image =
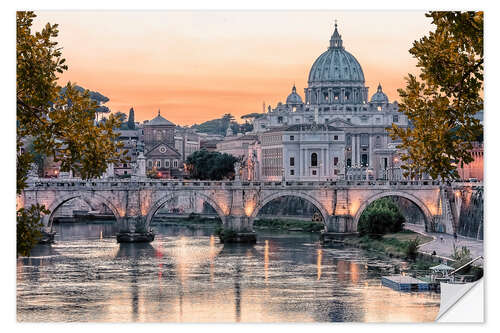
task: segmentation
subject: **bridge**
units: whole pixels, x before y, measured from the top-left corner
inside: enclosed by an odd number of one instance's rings
[[[277,198],[288,196],[299,197],[313,204],[322,215],[324,226],[324,235],[329,235],[356,232],[359,219],[369,204],[378,199],[390,196],[404,197],[417,205],[424,216],[426,231],[442,231],[452,234],[457,230],[462,198],[482,187],[482,183],[457,182],[445,183],[430,180],[418,181],[274,181],[203,181],[159,180],[144,178],[135,178],[126,180],[102,179],[85,181],[77,178],[67,179],[41,179],[35,178],[29,180],[26,188],[17,199],[18,207],[28,207],[33,204],[41,204],[50,210],[50,214],[43,216],[43,222],[46,232],[52,230],[54,212],[62,205],[72,199],[79,198],[83,200],[91,207],[98,207],[104,204],[113,212],[119,227],[119,234],[143,233],[148,230],[155,213],[167,202],[178,196],[204,201],[214,208],[223,223],[224,229],[233,231],[234,241],[255,241],[253,222],[260,210],[268,203]]]

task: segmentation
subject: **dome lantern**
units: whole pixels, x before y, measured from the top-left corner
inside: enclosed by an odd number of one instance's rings
[[[330,42],[330,48],[343,48],[342,43],[341,35],[339,33],[337,29],[337,24],[335,19],[335,27],[334,32],[331,37]]]

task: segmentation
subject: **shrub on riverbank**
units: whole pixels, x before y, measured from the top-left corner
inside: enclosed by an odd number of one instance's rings
[[[361,216],[358,225],[358,231],[360,236],[368,236],[372,238],[379,238],[388,233],[396,233],[402,230],[405,219],[398,207],[390,198],[382,198],[371,203],[366,209]]]
[[[406,253],[406,257],[411,260],[414,261],[416,260],[418,253],[418,247],[420,243],[420,240],[418,236],[416,238],[407,242]]]
[[[307,232],[319,232],[324,229],[323,223],[318,223],[318,222],[298,220],[288,219],[259,219],[254,221],[254,226],[258,228],[262,228],[276,230],[288,230],[292,229],[301,230]]]
[[[432,238],[424,236],[420,236],[414,232],[405,230],[398,233],[384,235],[383,237],[377,238],[373,238],[367,235],[359,237],[348,237],[344,239],[344,244],[355,246],[367,250],[382,253],[391,257],[407,258],[414,261],[417,256],[418,248],[420,241],[426,242],[432,240]]]

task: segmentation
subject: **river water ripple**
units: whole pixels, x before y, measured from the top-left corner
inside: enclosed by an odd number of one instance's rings
[[[380,282],[381,272],[368,268],[380,264],[388,264],[358,249],[326,247],[320,244],[318,234],[259,232],[257,245],[222,245],[212,234],[212,229],[199,229],[180,226],[156,226],[156,240],[149,244],[116,244],[114,224],[62,224],[57,226],[56,243],[50,246],[37,246],[30,258],[19,258],[17,262],[17,320],[24,322],[310,322],[420,322],[433,321],[439,310],[439,294],[427,292],[413,293],[398,292],[382,286]]]

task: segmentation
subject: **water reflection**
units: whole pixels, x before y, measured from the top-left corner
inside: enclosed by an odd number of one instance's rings
[[[76,321],[211,322],[311,322],[334,321],[433,321],[439,309],[439,295],[427,293],[411,294],[399,293],[380,285],[380,273],[369,269],[378,261],[357,249],[321,247],[315,234],[260,233],[256,245],[220,244],[210,228],[195,230],[181,227],[155,226],[157,235],[153,243],[119,244],[109,234],[113,225],[60,225],[58,229],[57,242],[51,246],[37,247],[32,258],[20,258],[17,263],[17,309],[19,321]]]

